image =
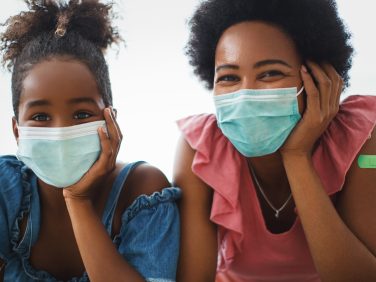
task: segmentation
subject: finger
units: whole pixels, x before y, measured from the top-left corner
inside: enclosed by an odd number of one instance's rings
[[[104,114],[106,122],[108,132],[113,154],[112,155],[111,162],[114,166],[116,162],[117,155],[119,151],[121,142],[121,138],[118,131],[112,109],[108,108],[106,108]]]
[[[111,169],[111,158],[113,153],[110,141],[104,128],[102,127],[97,130],[99,136],[101,148],[101,152],[98,159],[82,178],[79,182],[83,187],[89,187],[92,185],[94,185],[97,180],[107,174]]]
[[[303,65],[301,69],[301,75],[303,82],[306,94],[307,94],[307,100],[306,113],[310,115],[314,115],[318,116],[320,112],[320,98],[319,91],[316,86],[312,76],[308,73],[306,66]]]
[[[329,103],[330,95],[332,87],[332,83],[330,79],[319,65],[313,62],[309,61],[308,65],[312,72],[312,74],[316,80],[317,81],[320,99],[320,104],[321,110],[324,115],[328,115],[329,113]]]
[[[110,108],[106,108],[104,114],[106,122],[108,134],[113,148],[114,150],[118,151],[120,144],[121,139],[116,124],[114,117]]]
[[[112,160],[114,153],[110,138],[109,138],[105,132],[104,128],[103,127],[98,129],[98,134],[100,139],[101,147],[101,152],[99,157],[93,168],[98,170],[99,174],[101,174],[100,172],[106,173],[107,171],[111,170]]]
[[[110,109],[111,108],[112,115],[114,122],[114,123],[116,127],[121,140],[123,139],[123,136],[119,125],[117,121],[117,112],[111,105]]]
[[[331,64],[323,64],[323,68],[327,75],[330,79],[332,82],[332,91],[330,94],[330,98],[329,102],[332,113],[332,115],[335,115],[338,110],[340,95],[342,91],[342,85],[343,81],[341,77],[336,70]]]
[[[341,84],[342,80],[341,76],[338,74],[336,70],[332,65],[328,64],[323,64],[323,66],[322,67],[325,72],[329,78],[332,82],[332,93],[330,93],[330,97],[329,102],[331,106],[335,108],[337,105],[337,101],[339,101],[338,96],[339,93],[341,93],[342,88]]]

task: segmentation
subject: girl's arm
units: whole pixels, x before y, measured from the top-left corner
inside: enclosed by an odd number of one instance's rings
[[[71,221],[77,244],[87,273],[91,281],[144,281],[140,274],[129,265],[119,253],[112,242],[92,204],[92,194],[94,189],[101,189],[97,186],[115,169],[117,154],[121,143],[122,137],[121,132],[116,122],[114,113],[112,109],[106,108],[104,112],[107,128],[107,133],[102,127],[98,130],[101,146],[101,153],[97,161],[83,177],[79,182],[63,190],[63,193]]]
[[[101,153],[97,161],[83,177],[79,182],[63,190],[63,193],[71,221],[76,241],[87,273],[91,281],[128,281],[132,282],[145,281],[143,277],[133,268],[117,250],[101,221],[92,204],[91,199],[95,189],[101,189],[100,184],[114,170],[116,163],[116,159],[122,138],[121,132],[115,120],[114,112],[106,108],[104,115],[107,127],[107,134],[103,129],[99,129],[98,132],[101,144]],[[143,177],[134,177],[137,181],[137,192],[151,194],[154,192],[170,186],[164,174],[152,167],[146,167],[141,173]],[[144,244],[160,244],[161,242],[149,238],[150,242],[141,242]],[[158,266],[158,260],[154,263]]]
[[[0,259],[0,282],[3,282],[5,269],[5,263],[4,261]]]
[[[111,239],[107,233],[98,215],[95,211],[90,200],[82,199],[67,198],[66,203],[70,216],[76,241],[87,273],[91,281],[131,281],[129,282],[145,281],[140,274],[129,265],[117,250]]]
[[[211,189],[196,176],[193,173],[191,168],[194,155],[194,151],[182,137],[179,142],[174,167],[174,185],[182,189],[182,198],[179,204],[181,227],[181,232],[180,253],[177,278],[178,282],[192,281],[199,282],[205,282],[214,281],[215,277],[217,261],[217,238],[216,227],[210,220],[210,214],[213,194]]]
[[[336,74],[333,68],[325,65],[322,70],[317,64],[309,64],[318,83],[318,90],[313,82],[312,77],[303,70],[302,75],[307,94],[307,108],[302,121],[297,127],[281,149],[282,158],[299,215],[316,268],[321,277],[322,281],[376,281],[376,221],[373,215],[376,214],[376,191],[375,187],[376,179],[376,170],[361,171],[353,165],[347,179],[339,205],[340,216],[333,205],[324,188],[313,166],[310,152],[314,142],[327,126],[329,122],[338,110],[339,96],[342,84],[338,86]],[[376,154],[376,142],[374,136],[364,148],[363,153]]]

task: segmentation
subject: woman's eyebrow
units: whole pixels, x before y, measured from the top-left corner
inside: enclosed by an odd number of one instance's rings
[[[239,68],[239,66],[231,64],[222,64],[224,65],[220,65],[215,68],[215,72],[218,72],[219,70],[226,69],[233,69],[238,70]]]
[[[286,66],[290,68],[293,68],[288,63],[282,60],[276,59],[269,59],[267,60],[263,60],[258,62],[253,65],[253,68],[259,68],[263,66],[276,64],[280,64]]]

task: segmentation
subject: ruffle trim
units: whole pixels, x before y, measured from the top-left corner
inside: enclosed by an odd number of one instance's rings
[[[370,136],[376,125],[376,96],[354,95],[344,100],[340,105],[339,111],[336,117],[330,124],[327,129],[320,138],[318,146],[312,157],[314,166],[323,184],[324,188],[329,196],[341,191],[344,185],[346,175],[357,155]],[[335,152],[332,148],[338,148]],[[345,147],[343,142],[347,142]]]
[[[21,179],[22,191],[22,197],[19,212],[11,228],[10,241],[13,251],[19,254],[23,257],[27,256],[28,249],[27,242],[26,242],[28,229],[30,228],[29,220],[27,218],[27,227],[26,225],[24,236],[20,238],[21,233],[20,226],[23,219],[30,214],[31,202],[32,195],[31,186],[31,179],[32,173],[26,166],[19,162],[18,166],[15,173],[19,174],[19,179]],[[14,187],[18,185],[20,183],[15,183]]]
[[[247,183],[246,176],[241,174],[245,159],[240,155],[218,127],[215,115],[211,114],[201,114],[181,119],[177,123],[189,145],[196,151],[192,167],[193,172],[208,185],[214,189],[213,203],[210,218],[213,222],[227,230],[223,238],[219,238],[222,248],[221,253],[227,262],[231,262],[237,252],[241,252],[244,233],[242,221],[242,212],[239,203],[239,192],[242,187],[241,183]],[[353,161],[375,126],[376,120],[376,96],[357,96],[349,97],[341,103],[339,112],[319,141],[319,145],[313,155],[314,165],[322,180],[327,193],[331,195],[341,190],[345,180],[345,176]],[[352,147],[343,148],[343,140],[353,140],[347,144]],[[234,175],[230,179],[218,173],[225,170],[227,175]],[[339,148],[338,152],[333,152],[330,148]],[[330,175],[327,171],[333,171]],[[215,155],[215,161],[212,160]]]
[[[163,189],[159,192],[155,192],[151,195],[141,195],[136,198],[133,202],[125,211],[122,216],[122,223],[119,234],[114,237],[113,241],[117,247],[118,247],[122,239],[122,234],[124,234],[124,229],[127,228],[127,224],[134,218],[139,214],[139,212],[145,209],[152,209],[163,203],[174,202],[179,199],[180,199],[182,194],[180,189],[176,187],[169,187]]]
[[[221,252],[226,260],[230,260],[242,249],[241,245],[244,233],[242,221],[242,212],[239,203],[239,194],[243,177],[241,168],[243,164],[244,160],[229,141],[222,133],[218,127],[216,118],[214,114],[200,114],[202,115],[190,116],[177,122],[180,129],[183,133],[188,144],[196,151],[192,167],[192,171],[203,181],[215,191],[213,198],[213,203],[210,217],[211,221],[227,230],[225,238],[219,238],[225,251]],[[227,175],[235,175],[230,178],[238,181],[230,183]],[[216,157],[215,162],[211,159],[214,154]],[[222,172],[226,170],[226,175],[215,172]],[[224,161],[221,161],[221,156],[223,156]],[[216,174],[216,178],[211,176]],[[231,162],[231,166],[227,165]]]

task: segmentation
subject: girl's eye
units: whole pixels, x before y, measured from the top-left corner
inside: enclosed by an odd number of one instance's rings
[[[37,114],[33,116],[32,115],[32,120],[37,121],[48,121],[52,119],[46,114]]]
[[[235,75],[222,75],[224,76],[220,76],[216,81],[216,83],[223,82],[235,82],[239,81],[239,77]]]
[[[86,119],[91,117],[92,115],[86,112],[79,112],[75,114],[74,117],[76,119]]]
[[[284,74],[280,71],[274,70],[269,71],[265,72],[258,76],[258,79],[266,79],[275,77],[280,76],[284,76]]]

